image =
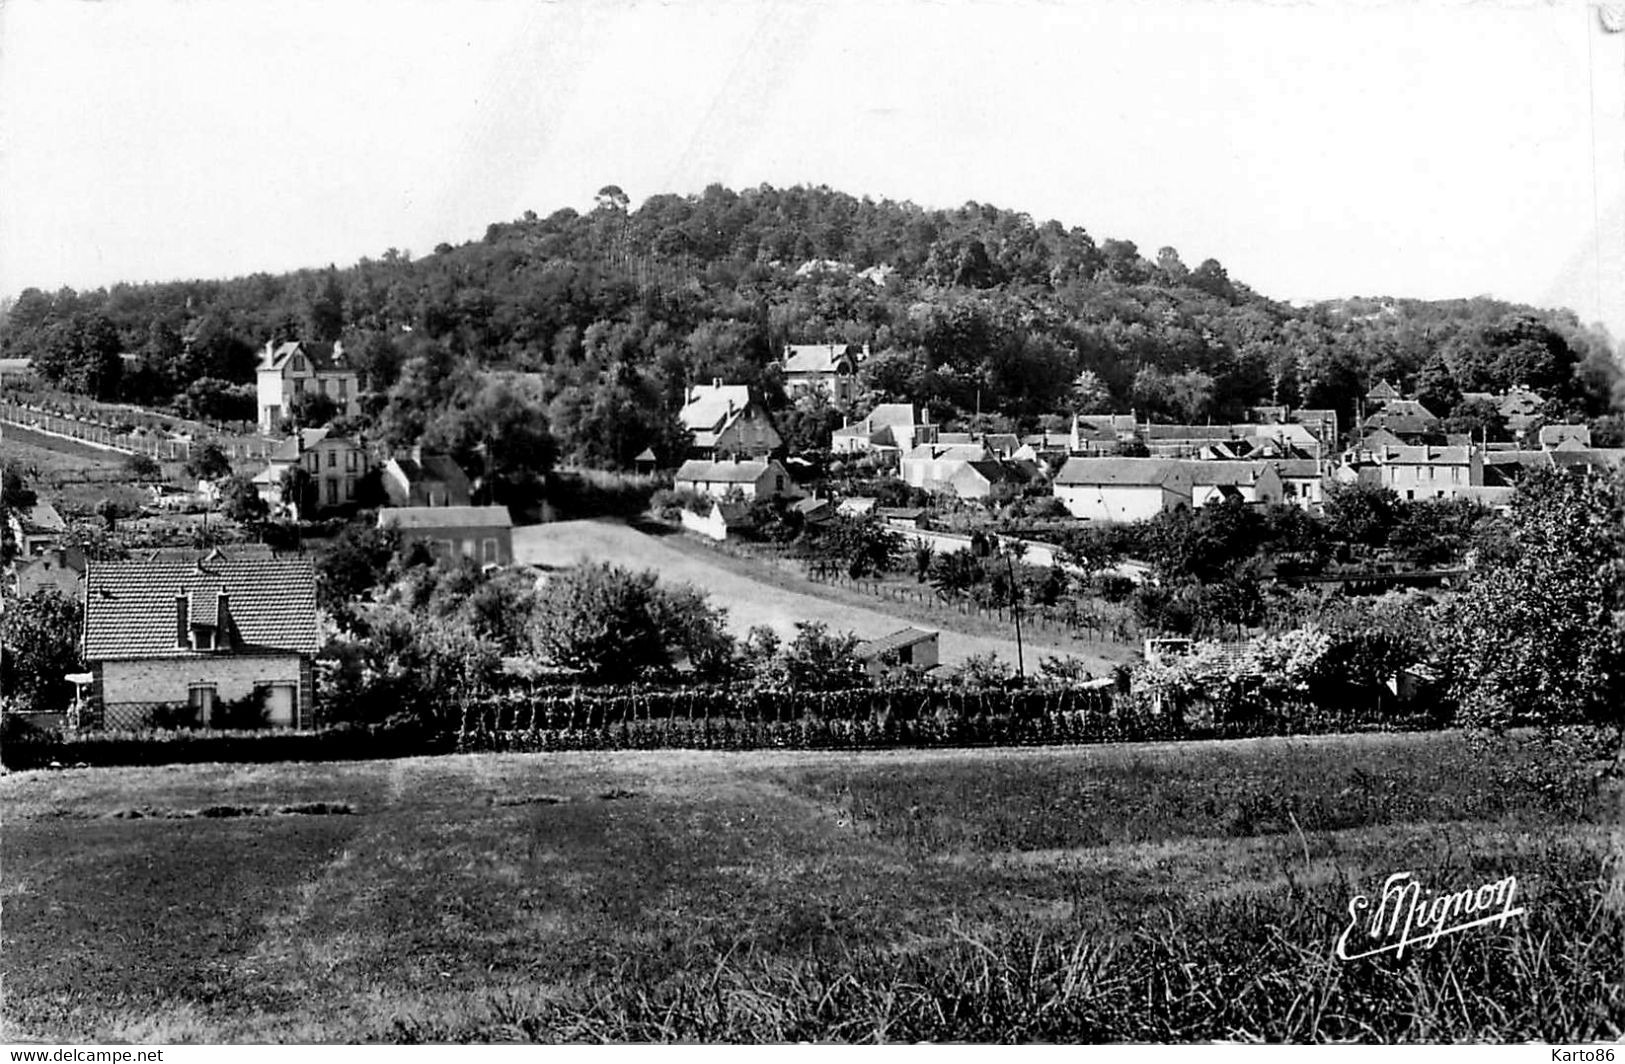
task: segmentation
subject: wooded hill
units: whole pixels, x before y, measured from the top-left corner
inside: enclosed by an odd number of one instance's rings
[[[926,403],[938,422],[1028,429],[1058,426],[1075,411],[1130,410],[1157,420],[1235,421],[1260,402],[1336,408],[1348,425],[1359,396],[1381,379],[1420,393],[1437,414],[1448,417],[1461,392],[1528,386],[1550,398],[1549,420],[1591,420],[1598,444],[1621,443],[1625,389],[1609,336],[1565,310],[1544,310],[1492,300],[1347,299],[1298,309],[1252,291],[1210,257],[1189,268],[1171,247],[1147,256],[1134,244],[977,202],[947,211],[805,187],[763,187],[736,192],[714,185],[698,196],[654,195],[635,210],[617,187],[605,187],[590,213],[564,210],[490,226],[483,239],[416,258],[393,249],[348,267],[221,280],[114,286],[89,292],[25,290],[10,308],[0,334],[9,357],[30,357],[44,379],[72,391],[180,409],[209,417],[250,416],[256,351],[271,339],[342,340],[371,393],[370,418],[385,440],[469,446],[474,424],[544,416],[561,453],[581,462],[621,468],[651,442],[667,458],[679,447],[673,416],[688,383],[719,378],[760,388],[793,446],[819,446],[840,416],[825,408],[788,409],[775,364],[783,343],[833,340],[871,345],[861,378],[875,399]],[[524,371],[494,378],[485,369]]]

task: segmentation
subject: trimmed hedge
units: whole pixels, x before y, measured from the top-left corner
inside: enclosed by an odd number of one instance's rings
[[[179,730],[93,731],[76,734],[40,733],[8,739],[0,747],[0,763],[13,770],[53,767],[152,766],[166,764],[220,762],[255,763],[363,760],[453,752],[456,736],[438,734],[409,722],[366,727],[340,726],[312,731],[220,731],[195,729]]]

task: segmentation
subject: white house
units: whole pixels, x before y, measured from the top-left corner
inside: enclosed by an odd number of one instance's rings
[[[1054,480],[1053,493],[1075,517],[1106,522],[1132,522],[1147,519],[1165,511],[1192,505],[1192,482],[1188,463],[1162,459],[1105,457],[1099,458],[1078,457],[1067,460]]]
[[[1239,461],[1195,461],[1186,463],[1191,485],[1191,504],[1193,508],[1234,500],[1252,504],[1279,503],[1282,499],[1282,485],[1279,475],[1271,463]]]
[[[861,420],[847,424],[831,433],[831,450],[838,454],[884,451],[909,451],[918,444],[935,441],[937,428],[917,416],[912,403],[878,404]]]
[[[676,475],[674,487],[679,490],[688,490],[720,499],[733,494],[747,500],[778,497],[799,498],[803,494],[780,464],[773,459],[717,461],[692,459],[683,463]]]
[[[950,482],[969,462],[986,460],[990,457],[985,447],[980,442],[961,444],[921,444],[906,452],[900,459],[899,475],[908,485],[930,491],[948,490]]]
[[[256,389],[259,429],[264,434],[274,434],[283,419],[289,417],[293,403],[304,393],[317,393],[332,399],[342,416],[353,417],[360,414],[358,372],[345,363],[342,343],[320,343],[299,341],[276,344],[268,342],[260,357],[256,372]]]

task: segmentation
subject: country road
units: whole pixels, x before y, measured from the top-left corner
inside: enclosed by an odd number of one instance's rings
[[[708,593],[714,603],[727,609],[729,630],[742,637],[753,625],[769,625],[783,638],[793,637],[796,620],[825,622],[834,631],[850,630],[863,639],[873,639],[909,625],[928,627],[887,612],[881,603],[874,608],[852,607],[814,595],[784,590],[726,570],[672,548],[657,538],[617,521],[565,521],[514,529],[513,540],[516,563],[557,568],[588,561],[610,561],[632,569],[653,569],[666,581],[689,583]],[[947,666],[957,665],[970,656],[992,652],[1014,666],[1017,655],[1016,642],[941,630],[940,661]],[[1028,667],[1033,668],[1041,655],[1063,653],[1032,640],[1025,648]]]

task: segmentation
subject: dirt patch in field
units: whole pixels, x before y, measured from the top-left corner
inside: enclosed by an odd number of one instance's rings
[[[222,819],[239,817],[353,815],[356,811],[349,803],[310,802],[289,805],[275,806],[215,805],[195,810],[168,809],[149,807],[128,808],[107,814],[109,819]]]

